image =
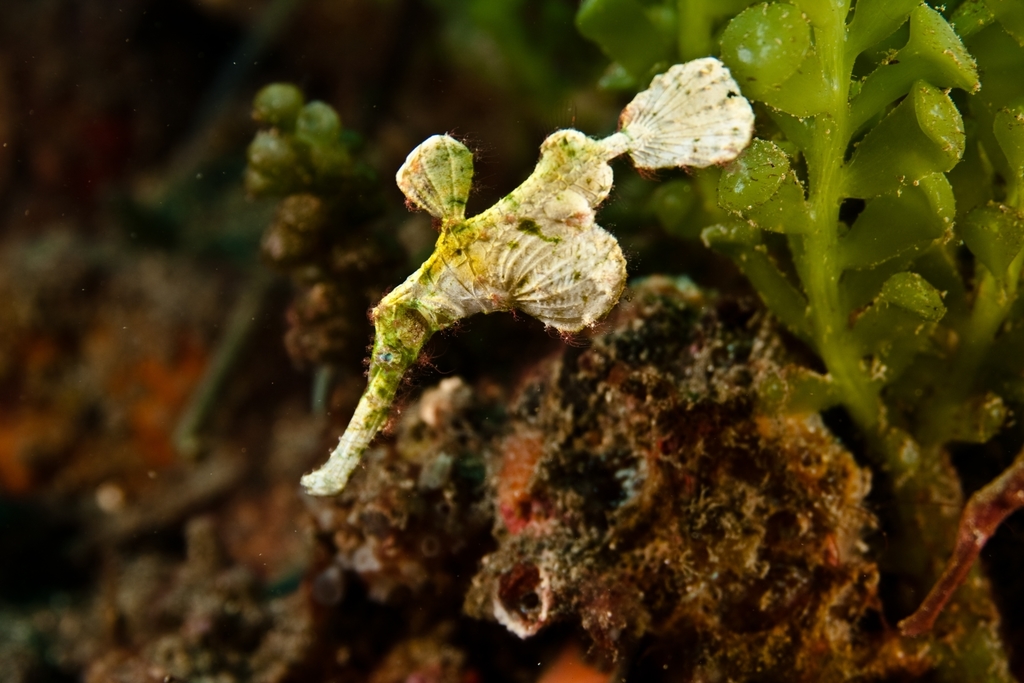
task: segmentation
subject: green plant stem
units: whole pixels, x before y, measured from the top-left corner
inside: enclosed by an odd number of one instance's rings
[[[179,418],[173,434],[173,442],[178,453],[187,459],[195,459],[202,453],[202,431],[212,414],[219,404],[246,345],[258,326],[257,320],[265,303],[274,278],[261,268],[257,268],[243,287],[231,313],[224,335],[218,343],[212,359]]]
[[[828,17],[833,21],[816,27],[816,44],[826,74],[830,75],[830,105],[825,113],[816,118],[809,147],[806,151],[810,180],[810,216],[813,226],[807,236],[793,238],[793,250],[801,267],[801,276],[809,301],[808,313],[812,322],[816,345],[840,392],[842,401],[861,428],[868,432],[877,431],[880,418],[878,393],[861,367],[861,361],[848,332],[848,319],[840,300],[839,279],[841,274],[837,226],[840,205],[844,154],[849,141],[848,101],[851,66],[844,54],[845,17],[849,8],[847,3]]]
[[[710,17],[706,13],[704,3],[691,0],[677,0],[678,49],[681,61],[685,62],[700,57],[714,53],[711,37]]]
[[[1024,257],[1023,252],[1011,264],[1004,278],[999,278],[979,264],[980,275],[974,305],[952,363],[949,377],[938,385],[935,395],[923,410],[918,429],[919,440],[926,444],[940,444],[950,439],[953,427],[956,422],[954,415],[964,404],[974,387],[974,380],[995,339],[997,332],[1005,321],[1017,297],[1018,286]]]
[[[840,299],[839,212],[842,196],[843,162],[852,132],[848,102],[852,61],[843,53],[848,2],[836,7],[815,24],[815,43],[830,85],[830,102],[825,113],[816,116],[811,137],[805,152],[808,165],[811,232],[790,238],[794,260],[805,289],[815,345],[829,371],[842,402],[869,441],[885,469],[892,477],[898,507],[900,544],[890,555],[910,562],[898,564],[926,587],[939,576],[944,560],[956,536],[957,519],[962,502],[958,478],[941,446],[923,451],[912,438],[888,426],[879,390],[862,365],[861,355],[849,332],[848,317]],[[951,604],[942,626],[949,639],[935,640],[933,649],[939,681],[979,680],[1010,681],[1005,657],[995,629],[997,618],[986,583],[975,571]]]

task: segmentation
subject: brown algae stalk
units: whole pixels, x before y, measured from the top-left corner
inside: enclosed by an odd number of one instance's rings
[[[472,152],[447,134],[430,137],[410,153],[395,180],[411,204],[439,219],[440,236],[428,261],[372,309],[375,337],[370,360],[368,385],[342,438],[325,465],[302,478],[302,484],[310,495],[335,495],[343,489],[366,448],[384,425],[394,396],[407,369],[414,363],[424,343],[435,333],[472,314],[519,310],[561,332],[572,333],[592,325],[615,307],[626,281],[626,263],[616,238],[595,223],[595,209],[608,197],[614,177],[609,161],[628,152],[637,168],[704,167],[731,161],[750,143],[754,114],[726,67],[715,58],[705,58],[674,66],[659,76],[622,111],[619,132],[597,141],[576,130],[559,130],[543,141],[538,166],[524,183],[485,212],[468,219],[463,215],[473,176]]]
[[[953,552],[941,576],[917,610],[899,623],[899,630],[906,636],[919,636],[929,631],[957,588],[966,580],[969,572],[984,546],[1007,517],[1014,512],[1024,507],[1024,452],[1020,452],[1010,467],[997,478],[971,496],[961,515],[956,542]]]

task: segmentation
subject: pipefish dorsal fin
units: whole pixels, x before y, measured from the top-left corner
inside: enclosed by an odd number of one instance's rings
[[[396,182],[411,204],[427,212],[446,223],[463,220],[473,176],[473,163],[472,154],[466,146],[448,135],[434,135],[416,147],[408,156],[396,175]]]

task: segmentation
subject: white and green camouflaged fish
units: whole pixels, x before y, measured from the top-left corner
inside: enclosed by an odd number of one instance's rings
[[[446,135],[432,136],[412,151],[397,173],[397,183],[410,202],[440,220],[440,236],[428,261],[372,309],[375,337],[370,360],[368,385],[342,438],[325,465],[301,479],[307,493],[324,496],[343,490],[361,456],[385,422],[401,379],[431,335],[472,314],[519,310],[561,332],[572,333],[594,324],[615,306],[626,282],[626,263],[616,238],[595,223],[595,209],[607,198],[614,180],[610,160],[628,153],[638,168],[703,167],[730,162],[746,147],[752,136],[754,113],[725,66],[715,58],[705,58],[674,66],[659,76],[622,111],[619,132],[598,141],[575,130],[558,130],[543,142],[537,167],[524,183],[485,212],[468,219],[463,215],[473,176],[472,154],[463,144]]]

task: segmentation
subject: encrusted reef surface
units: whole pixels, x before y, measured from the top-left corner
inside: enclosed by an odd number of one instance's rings
[[[752,302],[702,293],[682,281],[644,280],[595,335],[534,361],[510,392],[485,375],[472,383],[450,374],[397,412],[389,438],[380,439],[341,496],[307,498],[295,483],[323,452],[321,421],[288,397],[260,422],[253,417],[229,421],[249,426],[212,443],[209,455],[136,472],[101,449],[52,451],[80,471],[95,471],[61,494],[79,511],[73,547],[53,546],[33,564],[0,565],[0,680],[16,683],[73,679],[96,683],[169,682],[502,683],[750,681],[889,681],[913,679],[928,670],[927,652],[913,650],[886,625],[877,596],[878,573],[862,540],[875,524],[863,503],[870,479],[814,415],[769,413],[758,394],[775,395],[793,367],[772,322]],[[36,585],[29,568],[45,563],[53,574],[88,568],[87,575],[44,602],[11,598]],[[96,267],[120,282],[115,260]],[[14,534],[2,537],[5,549],[22,547]],[[46,481],[41,466],[25,481]],[[54,425],[67,413],[45,412]]]
[[[788,356],[773,326],[752,302],[703,294],[688,284],[659,278],[644,281],[597,336],[535,366],[511,399],[498,400],[451,377],[427,392],[402,417],[393,446],[374,449],[345,492],[335,500],[310,502],[331,559],[324,572],[350,568],[361,576],[371,596],[388,601],[403,592],[448,602],[464,596],[464,613],[498,623],[525,639],[555,622],[578,623],[589,638],[591,658],[628,680],[731,681],[816,681],[883,680],[912,676],[928,668],[922,653],[905,650],[883,621],[877,596],[878,572],[862,539],[875,523],[863,504],[871,479],[814,414],[780,415],[761,409],[757,387],[783,373]]]

